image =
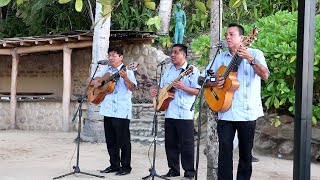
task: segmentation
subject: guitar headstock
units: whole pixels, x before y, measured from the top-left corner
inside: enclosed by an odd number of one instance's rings
[[[243,46],[248,47],[254,42],[255,39],[256,41],[258,34],[258,28],[256,27],[254,27],[247,36],[245,36],[243,41],[242,44]]]
[[[130,63],[128,66],[127,64],[127,69],[130,70],[136,71],[139,65],[139,63],[135,62]]]
[[[193,66],[189,66],[188,69],[187,68],[184,72],[184,75],[188,75],[193,72]]]

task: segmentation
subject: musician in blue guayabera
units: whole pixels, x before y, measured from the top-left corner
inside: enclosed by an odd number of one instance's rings
[[[104,127],[106,143],[110,159],[110,166],[100,171],[102,173],[114,173],[119,176],[130,174],[131,170],[131,143],[129,127],[130,121],[132,117],[132,91],[134,91],[137,86],[137,82],[134,75],[134,72],[123,64],[123,49],[119,46],[116,46],[108,48],[108,66],[102,71],[98,72],[91,84],[97,92],[100,89],[104,89],[105,85],[111,88],[105,88],[106,96],[102,90],[101,94],[104,95],[100,104],[100,115],[104,116]]]
[[[187,179],[191,179],[195,176],[194,161],[194,123],[193,118],[194,114],[194,110],[190,111],[196,95],[198,94],[200,87],[197,83],[199,72],[197,68],[187,63],[186,59],[187,55],[187,47],[182,44],[174,44],[171,50],[171,64],[166,69],[161,79],[160,86],[161,90],[159,92],[159,103],[155,108],[165,110],[165,147],[168,165],[169,169],[168,173],[163,176],[170,177],[180,176],[180,155],[181,157],[181,162],[184,173],[184,177]],[[156,88],[150,88],[150,95],[155,98],[158,93]],[[167,106],[166,107],[162,109],[163,106]]]
[[[214,61],[213,65],[210,70],[214,73],[213,77],[207,78],[204,90],[204,95],[208,104],[213,111],[218,112],[218,120],[217,129],[219,141],[218,176],[218,180],[233,180],[233,142],[236,130],[238,134],[239,144],[239,161],[237,175],[237,180],[250,180],[252,172],[252,154],[253,142],[255,131],[256,122],[257,118],[263,116],[263,109],[261,99],[261,79],[267,80],[270,75],[263,52],[257,49],[248,48],[249,44],[256,38],[258,33],[257,28],[255,28],[246,36],[244,36],[244,29],[241,25],[235,24],[230,24],[225,33],[225,39],[228,45],[228,50],[218,55]],[[211,66],[210,62],[206,70]]]

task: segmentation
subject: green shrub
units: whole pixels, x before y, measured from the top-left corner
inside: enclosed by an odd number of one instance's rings
[[[279,11],[274,15],[259,19],[254,25],[258,27],[260,31],[258,36],[258,40],[252,46],[264,51],[265,55],[271,75],[270,76],[262,90],[262,96],[265,105],[268,110],[280,113],[281,114],[294,114],[295,93],[296,59],[296,54],[297,48],[296,44],[297,36],[297,12]],[[318,109],[320,100],[319,96],[320,88],[319,84],[320,80],[319,70],[320,52],[320,39],[319,34],[316,34],[315,45],[314,74],[314,109],[313,122],[320,117],[320,113]],[[316,16],[316,33],[320,28],[320,16]],[[245,26],[245,30],[249,30],[253,27]]]

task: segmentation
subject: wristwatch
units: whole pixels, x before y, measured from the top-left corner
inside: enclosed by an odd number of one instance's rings
[[[256,64],[256,60],[254,58],[250,63],[250,65],[255,65]]]

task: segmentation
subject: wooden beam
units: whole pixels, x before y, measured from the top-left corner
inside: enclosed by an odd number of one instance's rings
[[[17,102],[17,98],[16,94],[17,90],[17,79],[18,71],[19,57],[20,57],[18,53],[17,55],[16,49],[13,49],[11,50],[12,58],[11,82],[10,99],[11,97],[10,102],[10,127],[11,129],[15,129],[17,125],[16,122],[16,116]]]
[[[88,41],[88,40],[92,41],[93,37],[91,36],[87,36],[79,35],[78,38],[79,41]]]
[[[68,48],[66,44],[63,49],[63,100],[62,105],[63,111],[62,126],[62,130],[66,132],[69,131],[70,131],[70,109],[71,89],[71,59],[72,49]]]
[[[34,53],[41,52],[52,51],[56,51],[63,50],[64,46],[64,44],[55,44],[51,45],[47,44],[47,45],[36,46],[28,47],[20,47],[16,48],[18,54],[23,54]],[[90,47],[92,46],[92,41],[83,41],[85,42],[67,43],[66,42],[66,46],[71,49],[81,48]]]
[[[91,41],[82,41],[84,42],[71,43],[67,43],[67,47],[73,49],[79,48],[92,47],[93,42]]]
[[[5,42],[4,41],[2,45],[3,47],[6,47],[6,48],[13,48],[13,47],[16,47],[16,45],[17,43],[10,43],[10,42],[7,42],[5,41]],[[19,42],[18,43],[19,43]]]
[[[0,55],[11,55],[11,49],[7,48],[9,49],[1,49],[0,47]]]
[[[65,37],[65,42],[69,42],[69,43],[73,42],[77,42],[77,40],[78,42],[77,37]]]
[[[29,46],[27,47],[34,45],[33,41],[20,41],[20,45],[23,46]]]

